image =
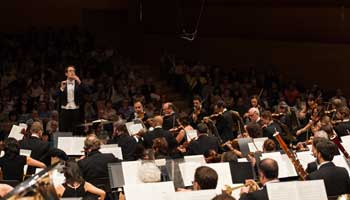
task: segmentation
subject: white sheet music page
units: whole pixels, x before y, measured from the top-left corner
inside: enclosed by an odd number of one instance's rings
[[[197,130],[186,130],[186,133],[187,141],[190,141],[198,137]]]
[[[280,152],[274,152],[270,153],[263,153],[261,157],[261,160],[266,158],[270,158],[275,160],[278,164],[279,168],[279,174],[278,178],[287,177],[288,175],[287,171],[286,170],[284,165],[285,165]]]
[[[313,162],[317,159],[312,155],[312,153],[308,151],[303,151],[305,152],[299,152],[295,153],[297,154],[297,157],[299,160],[304,169],[306,169],[308,164],[309,163]]]
[[[20,155],[30,157],[31,155],[31,150],[25,149],[20,149]],[[28,165],[24,165],[24,174],[26,174],[27,173]]]
[[[129,184],[124,186],[125,198],[125,199],[130,200],[141,200],[139,199],[146,200],[168,200],[169,198],[170,197],[175,195],[175,189],[172,181],[167,182],[148,183],[136,184]]]
[[[223,163],[212,163],[204,165],[207,166],[213,169],[217,172],[218,176],[218,179],[217,188],[223,188],[224,185],[232,185],[232,178],[229,163],[227,162]]]
[[[194,179],[195,170],[203,164],[192,162],[184,162],[179,164],[179,167],[184,184],[187,188],[187,186],[191,186]]]
[[[140,123],[129,122],[125,124],[130,135],[134,135],[138,133],[139,131],[143,129],[143,127],[141,123]]]
[[[123,156],[121,147],[120,147],[116,144],[109,144],[105,145],[101,145],[101,147],[99,151],[102,153],[112,153],[115,157],[121,159],[119,160],[123,160]]]
[[[67,155],[84,155],[83,149],[84,151],[84,145],[85,137],[58,137],[58,143],[57,148],[58,148],[66,152]]]
[[[20,126],[14,125],[13,125],[10,132],[8,137],[11,137],[16,139],[17,141],[22,140],[22,138],[25,136],[20,132],[25,128]]]
[[[312,181],[294,181],[288,182],[270,183],[266,184],[269,200],[328,200],[324,185],[323,180],[314,180]]]
[[[332,161],[336,166],[345,168],[348,172],[350,177],[350,171],[349,166],[346,161],[343,155],[337,155],[335,156],[334,157]]]
[[[217,190],[199,190],[197,191],[176,192],[174,195],[175,196],[170,197],[169,200],[209,200],[216,196],[218,193],[215,191]]]
[[[190,156],[184,156],[184,161],[187,162],[194,162],[203,164],[207,164],[206,163],[205,159],[203,155],[194,155]]]
[[[134,161],[122,162],[123,178],[124,176],[125,185],[132,184],[139,184],[144,183],[139,179],[138,172],[139,168],[141,165],[141,161],[137,160],[139,161]]]

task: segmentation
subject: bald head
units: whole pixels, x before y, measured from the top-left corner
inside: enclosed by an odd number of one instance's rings
[[[259,172],[260,178],[266,179],[260,182],[265,182],[269,180],[273,180],[278,178],[278,163],[274,160],[270,158],[266,158],[266,159],[261,160],[259,164]]]
[[[153,119],[153,123],[154,121],[155,126],[162,126],[163,122],[163,118],[162,117],[158,115],[159,116],[155,116]]]

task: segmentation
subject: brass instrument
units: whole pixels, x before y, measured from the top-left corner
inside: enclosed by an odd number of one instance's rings
[[[307,173],[303,168],[300,162],[292,151],[289,150],[286,144],[279,133],[279,132],[276,131],[274,135],[273,135],[276,139],[278,142],[280,146],[287,155],[291,161],[302,180],[306,180]]]
[[[63,164],[61,163],[57,163],[53,165],[36,174],[32,177],[23,182],[17,186],[9,193],[4,197],[4,199],[13,200],[25,199],[38,200],[48,200],[46,199],[55,200],[59,200],[59,198],[54,187],[53,181],[52,179],[54,170],[62,170],[63,166]]]
[[[232,192],[235,190],[239,189],[243,187],[249,187],[249,193],[252,192],[258,191],[260,188],[258,184],[258,183],[253,180],[246,180],[246,183],[243,185],[238,186],[234,187],[230,187],[229,185],[225,185],[223,189],[221,190],[225,193],[229,195],[232,195]]]

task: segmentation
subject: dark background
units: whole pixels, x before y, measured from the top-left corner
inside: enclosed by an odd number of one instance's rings
[[[90,31],[96,36],[98,45],[105,47],[117,47],[125,54],[130,55],[138,62],[158,65],[162,49],[166,48],[180,57],[197,59],[204,63],[215,64],[227,67],[238,67],[245,68],[251,65],[257,66],[259,71],[264,70],[267,65],[275,65],[286,77],[299,80],[309,84],[316,82],[323,88],[332,89],[339,87],[349,96],[350,89],[347,85],[350,68],[350,1],[332,0],[206,0],[205,6],[198,30],[198,38],[191,42],[178,38],[183,28],[188,32],[194,31],[202,1],[198,0],[54,0],[8,0],[1,1],[0,12],[0,32],[18,32],[27,30],[31,26],[44,29],[50,26],[54,28],[77,26]],[[140,18],[140,4],[142,4],[142,22]]]

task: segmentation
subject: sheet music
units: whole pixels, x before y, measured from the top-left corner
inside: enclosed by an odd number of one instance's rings
[[[29,156],[30,158],[31,154],[31,150],[25,149],[20,149],[20,155],[28,157]],[[24,169],[23,173],[26,174],[27,173],[28,165],[26,165],[28,164],[24,165],[23,171]]]
[[[125,195],[125,199],[130,200],[141,200],[139,199],[146,200],[168,200],[169,198],[170,197],[175,195],[175,189],[172,181],[167,182],[148,183],[138,184],[133,184],[125,185],[124,188]]]
[[[309,163],[314,162],[316,159],[312,154],[311,152],[307,151],[303,152],[298,152],[296,153],[297,157],[299,160],[304,169],[306,169],[308,164]]]
[[[102,153],[112,153],[115,157],[121,159],[119,160],[123,160],[123,156],[121,147],[117,147],[119,146],[116,144],[108,144],[106,145],[101,145],[101,147],[99,151]]]
[[[26,123],[25,123],[19,123],[19,126],[25,129],[26,131],[28,126]]]
[[[297,176],[296,170],[286,154],[285,154],[282,156],[280,152],[273,152],[271,153],[263,153],[261,157],[261,160],[266,158],[270,158],[275,160],[278,164],[279,168],[279,174],[278,178],[284,178],[293,176]]]
[[[58,137],[58,148],[66,152],[67,155],[84,155],[83,149],[84,151],[84,145],[85,137]]]
[[[256,142],[260,142],[264,143],[268,138],[269,137],[262,137],[258,138],[253,138],[253,141]]]
[[[156,159],[155,162],[156,165],[159,166],[165,166],[166,164],[166,159]]]
[[[191,186],[194,179],[195,170],[203,164],[192,162],[184,162],[179,164],[179,167],[184,184],[187,188],[187,186]]]
[[[11,129],[10,133],[8,137],[11,137],[16,139],[17,141],[22,140],[22,139],[24,136],[21,132],[24,127],[19,126],[15,125],[13,125]]]
[[[206,163],[205,159],[203,155],[194,155],[190,156],[184,156],[184,161],[187,162],[193,162],[197,163],[206,164]]]
[[[349,166],[346,161],[344,157],[345,156],[340,155],[336,155],[336,157],[335,155],[332,162],[336,165],[336,166],[345,168],[348,172],[350,177],[350,171]]]
[[[213,198],[218,194],[216,191],[217,190],[200,190],[196,191],[191,191],[181,192],[177,192],[171,197],[169,198],[172,200],[209,200]]]
[[[143,129],[143,127],[141,123],[127,122],[129,123],[125,123],[125,124],[130,135],[134,135],[138,133],[139,131]]]
[[[267,188],[268,196],[269,200],[324,200],[328,200],[323,180],[314,180],[312,181],[298,181],[286,182],[270,183],[266,184]]]
[[[212,163],[204,165],[207,166],[213,169],[217,172],[218,176],[218,179],[217,188],[221,189],[225,185],[232,185],[232,178],[229,163],[227,162],[223,163]]]
[[[350,135],[346,135],[348,136],[342,136],[341,139],[343,143],[345,143],[350,144]]]
[[[187,141],[190,141],[198,137],[198,135],[197,130],[186,130],[186,133]]]
[[[138,174],[138,170],[141,165],[141,161],[137,160],[139,161],[134,161],[122,162],[122,166],[123,174],[125,185],[134,184],[139,184],[143,183],[139,178]]]
[[[247,158],[238,158],[238,162],[249,162]]]
[[[255,142],[254,143],[252,142],[248,143],[249,151],[252,152],[261,151],[262,153],[263,149],[263,143],[265,142],[259,141]]]

